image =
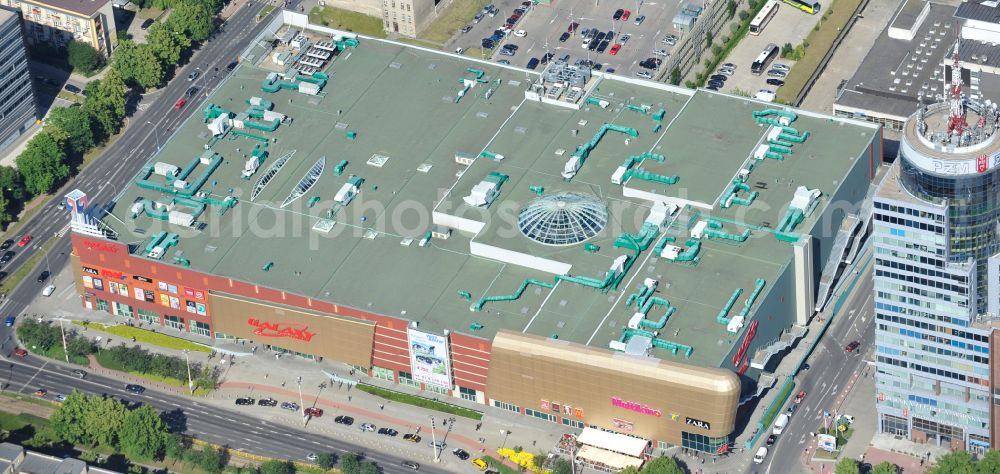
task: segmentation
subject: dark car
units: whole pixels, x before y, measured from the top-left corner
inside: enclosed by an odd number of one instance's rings
[[[299,406],[298,404],[290,402],[283,402],[280,407],[280,408],[291,411],[298,411],[300,407]]]
[[[187,97],[193,97],[199,90],[199,88],[195,86],[191,86],[186,92]]]
[[[532,70],[536,69],[540,62],[538,58],[531,58],[528,62],[526,66],[527,69]]]
[[[13,246],[14,242],[12,239],[7,239],[1,244],[0,245],[0,250],[6,250]]]
[[[707,86],[716,88],[720,88],[724,86],[724,84],[722,81],[718,81],[712,80],[713,81],[708,81]]]
[[[490,38],[484,38],[481,43],[481,46],[485,49],[492,49],[495,45],[495,41]]]
[[[766,444],[767,446],[771,446],[775,443],[777,438],[775,434],[770,434],[766,440]]]
[[[267,399],[262,399],[258,400],[258,405],[262,406],[271,407],[277,406],[278,403],[276,399],[270,398],[265,398]]]
[[[252,405],[255,403],[255,399],[248,397],[240,397],[235,400],[235,404],[238,405],[243,406]]]
[[[769,85],[777,86],[779,87],[784,85],[785,83],[783,80],[775,78],[770,78],[765,82]]]
[[[543,65],[546,64],[554,57],[553,53],[549,52],[547,52],[541,58],[539,63]]]
[[[606,32],[605,37],[604,39],[610,42],[614,40],[615,35],[614,32],[609,30],[610,31]]]
[[[349,426],[353,424],[355,420],[351,417],[347,416],[337,416],[334,420],[336,423],[345,425]]]
[[[150,18],[151,19],[146,19],[140,26],[141,30],[146,30],[151,26],[152,26],[155,21],[154,19]]]
[[[142,386],[137,384],[128,384],[125,386],[125,390],[136,394],[140,394],[144,392],[146,388]]]
[[[0,257],[0,264],[4,264],[7,263],[12,260],[15,254],[15,252],[11,251],[7,251],[1,256]]]
[[[596,49],[597,53],[602,53],[606,51],[606,50],[610,44],[608,40],[602,40]]]
[[[505,44],[503,47],[503,49],[507,49],[512,51],[516,51],[519,49],[518,45],[514,44]]]
[[[558,42],[565,42],[570,38],[571,34],[567,32],[565,32],[561,34],[558,40],[560,41]]]
[[[594,41],[598,42],[598,43],[602,41],[606,38],[607,34],[604,32],[600,32],[594,37]]]
[[[613,20],[618,20],[622,17],[624,13],[624,9],[618,9],[614,12],[613,16]]]
[[[455,448],[457,449],[453,450],[453,454],[461,460],[467,460],[470,456],[470,454],[466,451],[460,448]]]
[[[593,51],[599,46],[599,41],[595,40],[590,41],[590,42],[587,47],[588,50]]]
[[[716,74],[709,77],[710,80],[715,81],[725,82],[727,80],[727,76],[720,74]]]
[[[46,281],[49,277],[50,273],[48,270],[45,270],[40,273],[37,279],[37,283],[42,283]]]
[[[394,437],[398,435],[398,431],[390,428],[381,428],[379,429],[378,430],[378,434],[386,435],[387,436]]]
[[[228,71],[232,71],[238,65],[238,61],[234,61],[227,64],[226,69]]]
[[[852,341],[845,347],[845,351],[849,353],[851,353],[858,349],[860,345],[859,341]]]
[[[70,84],[66,84],[64,87],[65,90],[72,93],[78,94],[82,92],[82,90],[78,87],[74,85]]]

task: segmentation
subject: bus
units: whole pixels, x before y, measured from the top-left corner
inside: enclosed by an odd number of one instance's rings
[[[751,65],[751,72],[755,75],[761,75],[767,68],[773,59],[777,56],[779,51],[778,46],[772,43],[769,43]]]
[[[749,33],[752,35],[759,35],[764,28],[777,12],[779,4],[777,0],[769,0],[754,18],[751,22],[749,28]]]
[[[812,14],[815,14],[819,12],[821,8],[821,6],[819,2],[815,0],[782,0],[786,3],[805,12]]]

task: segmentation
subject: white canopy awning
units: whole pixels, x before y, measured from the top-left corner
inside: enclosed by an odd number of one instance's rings
[[[616,471],[621,470],[629,466],[633,466],[640,467],[644,463],[642,459],[617,453],[592,446],[585,445],[577,452],[576,457],[590,462],[604,465]]]
[[[587,427],[582,432],[577,439],[579,443],[638,458],[642,457],[649,442],[648,440],[605,431]]]

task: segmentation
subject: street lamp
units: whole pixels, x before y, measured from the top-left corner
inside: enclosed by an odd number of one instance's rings
[[[150,121],[148,121],[145,123],[152,125],[154,130],[154,133],[157,145],[157,152],[159,152],[161,148],[158,138],[158,130],[157,126]]]
[[[505,447],[505,444],[507,440],[508,435],[511,433],[509,430],[504,429],[502,430],[501,430],[500,434],[504,436],[504,438],[502,444],[501,449]]]
[[[298,391],[300,400],[300,405],[303,411],[303,427],[307,424],[308,419],[308,415],[306,412],[306,408],[304,404],[304,400],[301,387],[301,376],[297,382]]]
[[[435,425],[435,419],[433,415],[430,416],[431,424],[432,443],[432,447],[434,455],[433,459],[435,463],[440,462],[440,450],[436,442]]]
[[[189,354],[190,350],[185,348],[182,352],[184,353],[187,369],[188,381],[188,385],[191,395],[195,394],[194,393],[194,384],[192,379],[189,358]]]
[[[64,350],[64,354],[66,362],[69,363],[68,352],[64,327],[63,322],[64,318],[59,318],[62,338],[62,342]]]

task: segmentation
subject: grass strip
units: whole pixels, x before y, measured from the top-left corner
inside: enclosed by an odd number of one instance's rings
[[[327,7],[313,7],[310,11],[308,16],[311,23],[318,24],[341,30],[348,31],[368,36],[385,39],[386,35],[383,29],[383,24],[380,18],[360,13],[338,8],[326,6]],[[262,12],[262,17],[267,15]]]
[[[459,416],[476,420],[482,420],[483,413],[463,407],[426,398],[386,389],[366,384],[358,384],[356,387],[360,390],[389,400]]]
[[[107,325],[84,321],[73,321],[73,324],[87,328],[91,328],[127,339],[135,338],[135,342],[152,345],[164,348],[176,350],[187,350],[208,353],[213,352],[210,347],[201,344],[176,337],[131,326],[121,325]]]
[[[819,66],[827,51],[831,49],[842,28],[844,28],[853,16],[855,11],[862,0],[836,0],[821,14],[823,15],[816,28],[811,31],[804,42],[806,52],[803,58],[797,62],[784,80],[785,84],[777,90],[777,101],[784,103],[792,103],[803,89],[808,81]]]
[[[457,31],[467,24],[472,21],[474,16],[479,12],[482,6],[480,2],[466,0],[462,1],[454,1],[444,9],[430,25],[419,35],[419,39],[436,44],[438,48],[446,44]]]

